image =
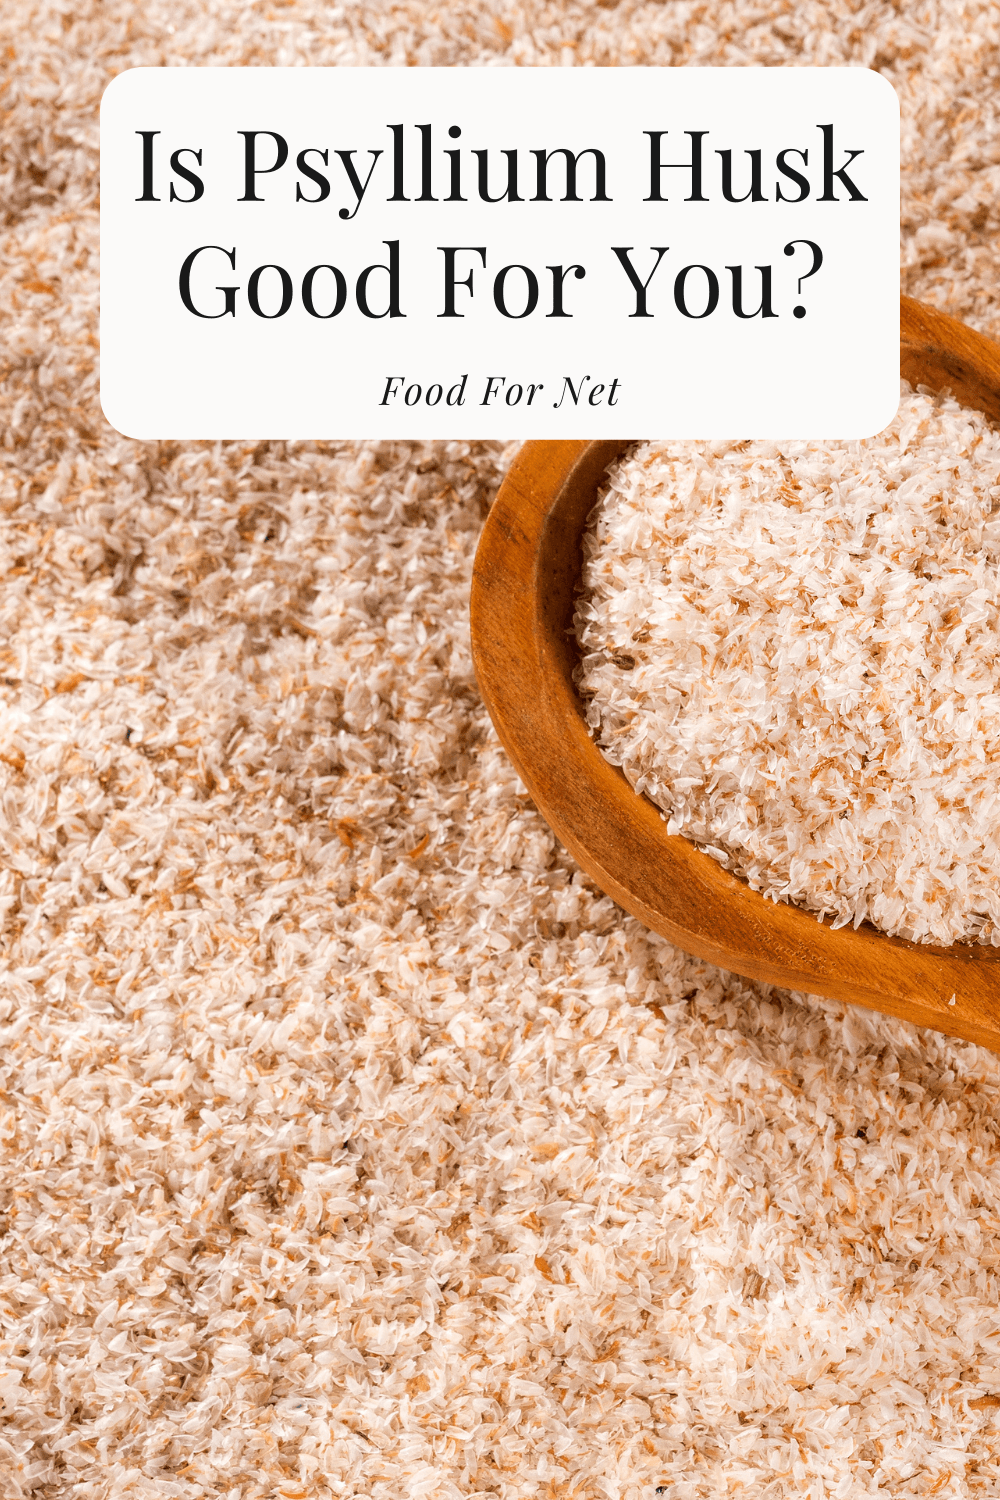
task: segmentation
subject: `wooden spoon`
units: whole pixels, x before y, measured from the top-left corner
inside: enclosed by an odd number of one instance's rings
[[[1000,948],[958,944],[943,948],[888,937],[870,926],[835,928],[796,906],[772,903],[682,837],[668,835],[658,809],[632,789],[620,770],[608,764],[590,735],[572,678],[577,654],[571,622],[581,566],[581,537],[608,465],[630,445],[626,441],[527,442],[516,458],[487,519],[475,560],[471,605],[473,655],[478,682],[500,738],[539,810],[579,864],[624,909],[687,952],[748,977],[860,1004],[1000,1050]],[[956,398],[1000,423],[1000,345],[940,312],[904,296],[901,300],[901,374],[913,384],[950,388]]]

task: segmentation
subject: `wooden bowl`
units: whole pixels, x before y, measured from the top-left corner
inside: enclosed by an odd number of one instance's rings
[[[971,1040],[1000,1051],[1000,949],[970,945],[936,947],[888,937],[869,926],[835,928],[793,905],[772,903],[682,837],[670,836],[656,806],[633,790],[620,770],[608,764],[590,735],[572,676],[577,657],[571,622],[581,566],[581,536],[608,466],[629,445],[626,441],[529,442],[521,449],[489,514],[475,560],[471,605],[473,655],[479,684],[500,738],[541,814],[584,870],[625,910],[687,952],[750,978],[852,1002]],[[901,372],[911,383],[944,388],[1000,425],[1000,345],[947,316],[904,296],[901,300]]]

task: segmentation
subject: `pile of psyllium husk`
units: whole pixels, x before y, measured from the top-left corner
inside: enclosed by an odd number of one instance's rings
[[[860,441],[645,443],[616,464],[585,534],[583,586],[575,620],[582,656],[577,682],[588,701],[588,720],[605,755],[664,812],[670,832],[685,835],[773,900],[794,902],[841,925],[867,920],[885,932],[928,943],[1000,940],[1000,435],[981,414],[903,385],[898,416],[880,435]]]

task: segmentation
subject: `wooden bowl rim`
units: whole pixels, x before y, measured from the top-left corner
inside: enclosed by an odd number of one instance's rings
[[[563,565],[556,525],[566,498],[598,485],[607,467],[629,442],[527,442],[517,455],[487,518],[476,555],[471,598],[472,651],[478,682],[499,737],[540,812],[585,871],[628,912],[689,953],[749,978],[863,1005],[1000,1049],[1000,949],[957,944],[945,949],[889,937],[868,926],[835,928],[800,907],[768,900],[684,838],[668,835],[660,812],[605,760],[585,724],[583,704],[571,680],[568,650],[544,612],[555,569]],[[949,383],[958,398],[1000,421],[1000,345],[935,310],[903,297],[901,304],[901,366],[931,374],[938,389]]]

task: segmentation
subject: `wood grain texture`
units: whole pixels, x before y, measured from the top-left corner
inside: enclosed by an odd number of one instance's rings
[[[901,299],[900,326],[900,375],[914,385],[923,384],[936,391],[948,387],[962,404],[984,412],[995,423],[1000,423],[1000,345],[948,315],[904,295]]]
[[[682,837],[669,836],[658,810],[630,787],[623,774],[605,760],[590,735],[572,676],[577,657],[571,619],[581,568],[581,538],[606,468],[629,442],[528,442],[516,457],[486,522],[475,560],[471,606],[473,653],[478,682],[501,740],[539,810],[582,868],[629,913],[690,953],[748,977],[852,1002],[1000,1049],[1000,950],[969,945],[940,948],[887,937],[870,926],[835,929],[795,906],[772,903]],[[1000,422],[1000,346],[944,314],[905,297],[901,299],[901,370],[906,379],[936,389],[948,386],[960,400]]]

